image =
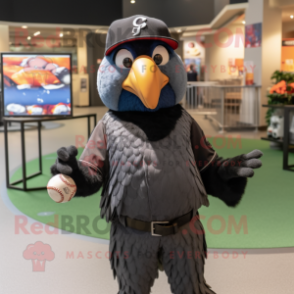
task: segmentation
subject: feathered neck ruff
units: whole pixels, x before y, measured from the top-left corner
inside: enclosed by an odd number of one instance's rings
[[[162,139],[169,135],[175,127],[178,120],[181,117],[183,108],[178,104],[168,108],[162,108],[155,112],[150,112],[128,111],[118,111],[110,110],[110,112],[114,113],[118,118],[124,121],[131,122],[141,128],[145,133],[149,141],[157,141]]]

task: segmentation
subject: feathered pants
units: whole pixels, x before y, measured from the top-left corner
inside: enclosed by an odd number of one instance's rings
[[[111,266],[115,277],[117,277],[119,285],[119,290],[118,294],[149,294],[156,278],[158,277],[158,270],[162,267],[168,277],[168,281],[174,294],[215,294],[206,283],[204,276],[204,266],[207,249],[205,239],[204,230],[200,220],[196,217],[188,224],[180,228],[177,234],[163,237],[151,236],[151,233],[141,232],[125,227],[117,220],[112,223],[110,243]]]

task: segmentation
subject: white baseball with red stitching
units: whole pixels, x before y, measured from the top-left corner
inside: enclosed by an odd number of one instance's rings
[[[47,189],[48,193],[52,200],[53,200],[58,203],[64,203],[70,201],[74,196],[77,190],[76,184],[72,178],[66,175],[62,174],[58,174],[51,178],[47,185]]]

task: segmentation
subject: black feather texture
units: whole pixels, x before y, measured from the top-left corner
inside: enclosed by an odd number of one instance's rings
[[[75,197],[82,196],[84,197],[93,195],[98,192],[101,187],[103,183],[103,178],[101,174],[99,174],[99,172],[92,169],[86,166],[85,166],[80,162],[78,162],[78,169],[74,171],[72,175],[71,176],[74,180],[76,184],[78,189],[77,190]]]
[[[93,172],[89,173],[89,168],[85,166],[84,166],[79,162],[77,162],[77,166],[78,166],[69,176],[74,180],[77,186],[77,191],[75,195],[75,197],[83,196],[84,197],[94,195],[99,190],[102,185],[102,177],[95,171],[91,171]],[[51,166],[51,173],[54,177],[54,175],[62,173],[62,171],[58,170],[57,171],[56,164],[55,164]]]
[[[167,108],[162,108],[155,112],[149,112],[127,111],[118,111],[110,110],[110,112],[114,113],[118,118],[124,121],[131,122],[133,123],[143,130],[147,137],[149,141],[158,141],[164,138],[169,135],[174,128],[178,120],[182,115],[182,109],[181,105],[177,104],[177,105]]]
[[[217,158],[217,159],[201,172],[202,179],[208,195],[210,195],[218,198],[225,202],[226,206],[234,207],[238,205],[241,200],[246,188],[247,182],[247,177],[236,177],[226,180],[227,175],[231,173],[232,167],[228,166],[224,167],[222,164],[228,161],[221,158]]]
[[[68,175],[74,180],[77,186],[77,191],[75,197],[80,196],[89,196],[95,194],[99,190],[102,185],[103,181],[103,173],[99,170],[95,170],[89,165],[87,165],[81,162],[77,161],[76,156],[78,152],[75,146],[71,146],[67,148],[63,147],[57,150],[58,157],[56,160],[55,164],[51,166],[51,173],[53,176],[60,173]]]

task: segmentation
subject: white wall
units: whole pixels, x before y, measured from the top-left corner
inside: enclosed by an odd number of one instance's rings
[[[74,106],[88,106],[89,104],[89,78],[87,72],[88,69],[87,64],[88,64],[87,57],[87,51],[86,36],[89,30],[85,30],[78,33],[77,52],[77,62],[78,74],[73,75],[73,102]],[[80,90],[80,86],[81,78],[87,79],[87,88],[85,92],[81,92]]]
[[[222,44],[225,44],[228,40],[228,33],[223,33],[219,34],[219,38],[216,37],[216,34],[205,36],[205,44],[212,44],[211,48],[206,48],[206,61],[205,59],[206,71],[205,80],[209,81],[216,80],[226,79],[230,78],[228,67],[229,59],[235,59],[244,58],[244,44],[242,39],[244,39],[245,29],[243,24],[239,24],[237,25],[231,25],[227,27],[232,33],[233,42],[228,46],[224,48],[218,44],[215,40],[216,39]],[[237,40],[240,40],[238,45]]]
[[[257,85],[261,85],[262,79],[262,65],[261,61],[262,53],[262,47],[257,47],[259,48],[245,48],[245,56],[244,61],[247,62],[253,62],[254,66],[254,81]],[[249,5],[246,11],[245,17],[246,25],[254,24],[263,22],[263,17],[264,9],[263,4],[264,0],[249,0]],[[264,36],[262,34],[262,43],[263,41]]]
[[[281,63],[281,51],[282,29],[282,13],[280,9],[275,7],[270,7],[270,0],[249,0],[249,5],[246,12],[246,24],[262,23],[262,45],[258,48],[245,48],[245,61],[250,61],[254,62],[255,69],[254,70],[254,82],[258,85],[262,86],[259,99],[260,99],[260,117],[259,122],[260,126],[266,126],[265,117],[267,109],[262,107],[263,104],[267,104],[267,91],[270,86],[271,88],[271,76],[275,70],[279,70]]]
[[[82,74],[82,70],[84,67],[86,71],[87,69],[87,51],[86,36],[88,32],[89,31],[80,31],[82,32],[78,33],[78,37],[77,44],[78,44],[77,49],[77,54],[78,68],[78,72]]]
[[[280,70],[281,64],[282,44],[281,46],[282,38],[282,11],[278,8],[273,8],[269,6],[269,0],[264,0],[264,14],[262,38],[263,38],[262,51],[262,81],[261,104],[267,104],[268,99],[267,97],[267,89],[272,86],[271,77],[274,71]],[[265,124],[265,116],[268,109],[262,108],[261,111],[260,123],[261,125]]]
[[[9,27],[6,25],[0,25],[0,52],[5,52],[9,51]]]

